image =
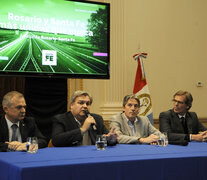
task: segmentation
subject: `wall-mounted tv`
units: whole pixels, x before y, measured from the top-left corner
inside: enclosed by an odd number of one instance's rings
[[[53,77],[82,78],[94,78],[109,79],[110,41],[110,4],[106,3],[87,1],[59,0],[37,0],[33,1],[29,0],[6,0],[1,2],[0,9],[0,75],[9,75],[34,77],[38,76]]]

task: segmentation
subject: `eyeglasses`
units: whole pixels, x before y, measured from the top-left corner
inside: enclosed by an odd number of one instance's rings
[[[171,100],[174,102],[172,103],[184,104],[185,102],[174,100],[176,99]]]

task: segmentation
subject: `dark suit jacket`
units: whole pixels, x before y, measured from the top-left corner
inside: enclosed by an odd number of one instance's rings
[[[65,112],[67,113],[56,115],[54,118],[53,125],[52,138],[52,142],[54,146],[61,147],[73,146],[80,145],[82,141],[83,137],[79,126],[71,112]],[[106,134],[109,132],[107,128],[105,126],[103,122],[103,118],[99,115],[95,114],[91,114],[91,116],[93,116],[96,122],[96,129],[98,130],[94,130],[91,126],[88,131],[92,144],[95,144],[96,135]]]
[[[189,142],[189,134],[198,134],[199,131],[205,131],[207,128],[202,125],[199,121],[197,116],[195,112],[187,112],[185,117],[187,125],[188,134],[183,133],[185,132],[183,127],[181,121],[176,113],[172,109],[161,113],[160,112],[159,121],[160,131],[163,132],[167,132],[168,134],[169,141],[177,141],[188,140]]]
[[[19,126],[22,139],[22,142],[26,142],[27,137],[37,137],[38,139],[38,144],[39,148],[42,148],[47,146],[47,142],[46,139],[39,130],[33,118],[29,117],[25,117],[25,118],[22,122],[21,120]],[[0,151],[7,151],[8,149],[8,145],[4,143],[6,142],[4,141],[9,141],[9,135],[7,123],[5,119],[5,116],[1,116],[3,117],[0,117]]]

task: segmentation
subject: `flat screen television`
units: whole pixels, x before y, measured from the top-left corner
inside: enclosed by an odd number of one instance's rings
[[[110,48],[110,4],[108,3],[85,1],[61,0],[6,0],[1,2],[0,9],[0,75],[6,76],[5,75],[33,77],[39,76],[44,77],[90,78],[101,79],[109,79]]]

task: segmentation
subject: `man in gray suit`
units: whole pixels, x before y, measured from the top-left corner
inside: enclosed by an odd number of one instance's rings
[[[158,139],[161,134],[155,127],[153,127],[148,118],[143,116],[138,116],[139,109],[140,105],[140,101],[139,100],[136,96],[132,94],[133,95],[126,95],[123,100],[123,112],[116,115],[112,117],[110,123],[110,127],[115,129],[119,136],[119,143],[130,144],[144,144],[142,143],[151,144],[156,144]]]
[[[190,109],[192,105],[193,99],[193,98],[190,92],[179,90],[181,91],[176,92],[173,97],[173,109],[160,113],[159,119],[160,131],[163,132],[167,132],[168,134],[168,138],[169,142],[196,141],[207,141],[207,128],[202,125],[199,121],[197,116],[195,112],[189,112]]]

